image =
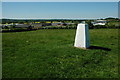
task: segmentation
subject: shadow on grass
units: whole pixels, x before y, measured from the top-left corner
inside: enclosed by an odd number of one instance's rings
[[[89,49],[97,49],[107,51],[111,51],[111,49],[103,47],[97,46],[90,46]]]

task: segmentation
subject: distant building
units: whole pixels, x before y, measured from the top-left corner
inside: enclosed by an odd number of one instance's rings
[[[93,22],[91,22],[94,26],[97,25],[105,25],[106,24],[106,20],[97,20]]]
[[[0,24],[0,28],[2,28],[2,24]]]
[[[62,22],[59,22],[55,23],[51,23],[52,26],[62,26],[64,24]]]
[[[27,28],[31,25],[26,24],[15,24],[15,28]]]
[[[38,28],[42,27],[42,23],[32,23],[31,26],[33,26],[34,29],[40,29]]]
[[[32,23],[31,26],[36,27],[42,27],[42,23]]]
[[[42,26],[51,26],[51,23],[42,23]]]
[[[73,23],[66,23],[59,22],[55,23],[51,23],[52,26],[64,26],[72,24],[75,24]]]
[[[0,27],[4,28],[7,27],[14,25],[12,24],[1,24]]]
[[[27,29],[31,28],[34,29],[38,29],[42,27],[49,26],[64,26],[72,24],[75,24],[73,23],[65,23],[61,22],[57,22],[55,23],[32,23],[26,24],[20,23],[22,24],[18,23],[16,23],[12,24],[14,23],[8,24],[4,24],[0,25],[0,27],[4,28],[8,28],[12,26],[12,27],[17,28],[29,28]]]

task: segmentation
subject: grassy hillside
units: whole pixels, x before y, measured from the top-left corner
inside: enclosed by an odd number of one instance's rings
[[[3,78],[117,78],[118,76],[118,30],[116,29],[94,29],[90,30],[90,36],[91,48],[87,50],[76,48],[73,47],[74,43],[75,34],[75,30],[73,29],[58,29],[54,30],[50,29],[46,29],[44,30],[31,31],[21,32],[3,33]]]

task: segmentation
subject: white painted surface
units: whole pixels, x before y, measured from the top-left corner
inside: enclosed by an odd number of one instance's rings
[[[81,23],[79,24],[78,24],[76,32],[75,40],[74,47],[83,48],[88,48],[90,45],[89,33],[88,26],[89,25]]]
[[[96,25],[106,25],[106,20],[97,20],[91,23],[95,26]]]
[[[106,23],[94,23],[93,25],[95,26],[96,25],[106,25]]]

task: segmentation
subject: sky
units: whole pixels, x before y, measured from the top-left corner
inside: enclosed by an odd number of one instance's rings
[[[118,15],[118,2],[2,2],[2,18],[14,18],[31,19],[95,19],[111,17],[116,17],[117,19]]]
[[[4,2],[119,2],[119,0],[1,0]]]

